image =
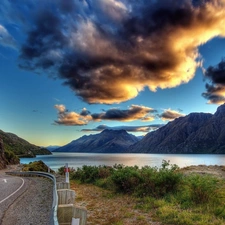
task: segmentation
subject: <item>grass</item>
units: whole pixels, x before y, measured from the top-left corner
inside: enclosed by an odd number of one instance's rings
[[[133,224],[142,225],[152,224],[152,221],[160,221],[156,224],[191,225],[225,225],[225,207],[224,203],[225,191],[225,183],[223,179],[216,178],[215,176],[194,174],[186,175],[180,171],[176,165],[171,165],[167,162],[163,161],[161,168],[157,168],[145,167],[140,169],[137,167],[125,167],[121,165],[116,165],[113,167],[86,167],[76,170],[70,175],[73,180],[72,186],[76,191],[80,199],[77,203],[87,207],[89,213],[88,224],[97,224],[101,225],[114,224],[132,225]]]
[[[76,191],[76,196],[77,196],[75,201],[77,205],[82,206],[87,208],[88,212],[88,218],[87,225],[114,225],[118,224],[127,225],[146,225],[151,224],[150,222],[152,214],[150,213],[145,213],[140,209],[136,209],[136,198],[132,196],[122,194],[113,192],[109,190],[103,189],[92,184],[86,184],[75,181],[71,181],[70,185],[72,189]],[[143,220],[138,220],[139,218],[143,218]]]

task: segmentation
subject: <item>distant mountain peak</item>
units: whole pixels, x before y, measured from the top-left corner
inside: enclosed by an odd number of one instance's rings
[[[217,109],[216,113],[214,115],[216,116],[225,115],[225,104],[221,104],[223,105],[220,105]]]
[[[203,120],[201,121],[205,120],[204,121],[212,117],[213,115],[214,114],[206,113],[191,113],[185,117],[183,117],[180,119],[187,118],[188,121],[193,123],[196,122],[196,123],[200,121],[198,120]]]
[[[122,129],[118,130],[112,129],[105,129],[100,133],[112,133],[110,134],[115,133],[127,133],[126,130]]]
[[[137,142],[138,138],[133,135],[129,134],[124,130],[116,130],[106,129],[101,132],[101,133],[93,135],[85,136],[83,136],[76,140],[74,140],[68,144],[53,151],[56,152],[84,152],[103,153],[119,153],[123,152],[131,145]]]

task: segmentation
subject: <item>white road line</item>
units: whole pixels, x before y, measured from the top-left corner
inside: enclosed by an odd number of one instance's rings
[[[7,180],[5,179],[2,180],[6,183],[7,183]]]
[[[4,199],[0,201],[0,205],[2,203],[16,193],[22,188],[24,184],[24,180],[22,178],[18,178],[22,180],[22,185],[15,191],[7,197]]]

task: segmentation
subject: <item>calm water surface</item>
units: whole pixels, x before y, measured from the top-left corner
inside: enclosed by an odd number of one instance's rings
[[[186,155],[180,154],[107,154],[85,153],[54,153],[51,155],[42,155],[35,158],[21,158],[20,162],[26,164],[30,162],[41,160],[52,169],[56,171],[60,167],[64,166],[66,162],[69,164],[69,167],[75,167],[73,168],[81,167],[84,165],[107,165],[111,166],[117,164],[121,164],[129,166],[133,166],[136,165],[140,167],[148,165],[149,166],[157,166],[157,167],[161,166],[162,160],[170,160],[170,164],[176,164],[180,167],[183,167],[191,165],[198,165],[202,164],[207,165],[225,165],[225,155],[214,155],[190,154]]]

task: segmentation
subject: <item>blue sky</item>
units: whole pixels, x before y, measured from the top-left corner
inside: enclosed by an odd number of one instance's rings
[[[192,1],[186,0],[175,3],[171,0],[150,1],[142,0],[138,1],[124,0],[69,0],[65,1],[61,0],[36,1],[28,0],[12,1],[2,0],[0,8],[0,100],[1,104],[0,117],[0,129],[6,132],[12,132],[32,143],[40,146],[57,145],[63,145],[81,136],[99,132],[106,128],[117,129],[124,129],[135,135],[143,135],[180,116],[186,115],[192,112],[205,112],[214,113],[217,107],[225,102],[225,64],[224,60],[225,32],[224,24],[225,12],[225,0],[211,1]]]

